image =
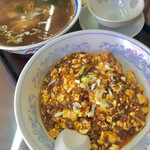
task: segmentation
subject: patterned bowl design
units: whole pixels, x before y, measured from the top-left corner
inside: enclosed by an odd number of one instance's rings
[[[25,55],[32,54],[36,53],[41,47],[49,42],[55,38],[67,32],[76,22],[79,17],[79,15],[81,11],[82,4],[80,0],[74,0],[75,8],[75,13],[73,17],[73,19],[67,27],[55,36],[50,39],[47,40],[42,42],[31,45],[17,47],[1,46],[0,44],[0,49],[8,52],[13,53]]]
[[[120,34],[110,31],[90,30],[80,31],[64,35],[50,42],[40,49],[29,61],[24,68],[19,78],[16,88],[14,102],[15,115],[18,126],[21,130],[23,137],[29,148],[39,150],[43,149],[46,150],[53,150],[53,146],[54,142],[48,135],[44,127],[40,116],[39,107],[39,92],[42,81],[49,67],[56,63],[59,59],[66,55],[70,53],[81,51],[89,52],[91,53],[95,52],[112,51],[116,58],[116,59],[120,61],[123,66],[124,70],[131,69],[133,70],[140,84],[144,86],[146,95],[150,100],[150,49],[145,46],[141,43],[136,40]],[[135,136],[133,140],[121,150],[150,150],[150,112],[147,118],[147,123],[143,130],[139,134]]]

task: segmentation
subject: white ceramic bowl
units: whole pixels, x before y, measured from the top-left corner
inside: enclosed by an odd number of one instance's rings
[[[144,8],[144,0],[87,0],[87,4],[88,8],[92,14],[97,20],[101,24],[110,28],[115,28],[127,25],[130,21],[134,19],[141,14]]]
[[[117,33],[109,31],[101,30],[85,30],[71,33],[64,35],[53,40],[43,47],[34,55],[33,55],[24,68],[18,80],[15,92],[14,105],[15,115],[18,127],[20,128],[23,135],[23,137],[29,148],[36,150],[53,150],[53,141],[48,135],[44,127],[40,116],[39,105],[39,92],[42,81],[50,66],[54,64],[60,59],[67,54],[79,51],[91,52],[95,52],[112,51],[116,58],[116,59],[120,61],[126,71],[128,68],[133,70],[140,84],[144,86],[146,95],[150,100],[150,49],[145,46],[141,43],[136,40],[124,35]],[[125,146],[122,150],[135,150],[150,149],[150,112],[147,118],[147,123],[143,130],[136,136],[134,138],[130,143]]]
[[[73,0],[74,2],[75,9],[75,13],[72,20],[69,25],[56,35],[50,39],[45,41],[30,45],[24,46],[18,46],[14,47],[8,46],[1,46],[0,44],[0,49],[4,50],[8,52],[20,54],[26,55],[29,54],[33,54],[37,51],[44,45],[53,39],[67,32],[76,22],[79,17],[81,10],[82,5],[81,0]]]

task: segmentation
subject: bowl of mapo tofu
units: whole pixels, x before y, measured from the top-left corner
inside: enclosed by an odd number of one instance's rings
[[[86,135],[90,138],[91,146],[91,150],[128,150],[148,149],[150,145],[149,141],[150,133],[150,127],[149,123],[150,119],[149,109],[150,89],[150,52],[148,48],[137,40],[128,37],[124,35],[109,31],[89,30],[87,31],[80,31],[63,35],[63,36],[53,40],[40,49],[29,61],[23,70],[20,76],[16,87],[14,103],[16,121],[29,148],[36,149],[54,149],[54,144],[57,137],[64,129],[68,129],[76,131],[82,135]]]
[[[59,36],[67,32],[76,22],[79,16],[81,9],[82,4],[80,0],[1,0],[0,3],[0,49],[5,50],[12,53],[23,54],[34,54],[40,48],[54,38]]]

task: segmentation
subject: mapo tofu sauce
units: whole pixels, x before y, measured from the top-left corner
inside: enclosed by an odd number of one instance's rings
[[[49,39],[59,33],[72,21],[75,11],[74,4],[72,0],[1,0],[0,3],[0,45],[9,46],[23,46],[38,43]]]
[[[52,67],[50,68],[43,81],[40,93],[40,106],[41,116],[46,129],[51,138],[55,139],[62,130],[66,128],[78,131],[79,133],[88,135],[90,138],[92,146],[92,150],[99,150],[97,149],[106,150],[118,150],[126,144],[126,142],[142,130],[146,123],[146,116],[149,111],[149,100],[143,93],[143,88],[137,81],[134,73],[130,70],[125,73],[123,73],[121,64],[116,60],[111,52],[105,52],[97,54],[92,54],[81,52],[77,52],[66,56],[59,61]]]

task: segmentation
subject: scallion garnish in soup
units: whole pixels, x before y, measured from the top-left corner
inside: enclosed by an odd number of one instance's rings
[[[49,39],[55,35],[61,32],[71,21],[74,14],[74,5],[72,0],[1,0],[0,3],[0,45],[11,46],[23,46],[33,44]]]

